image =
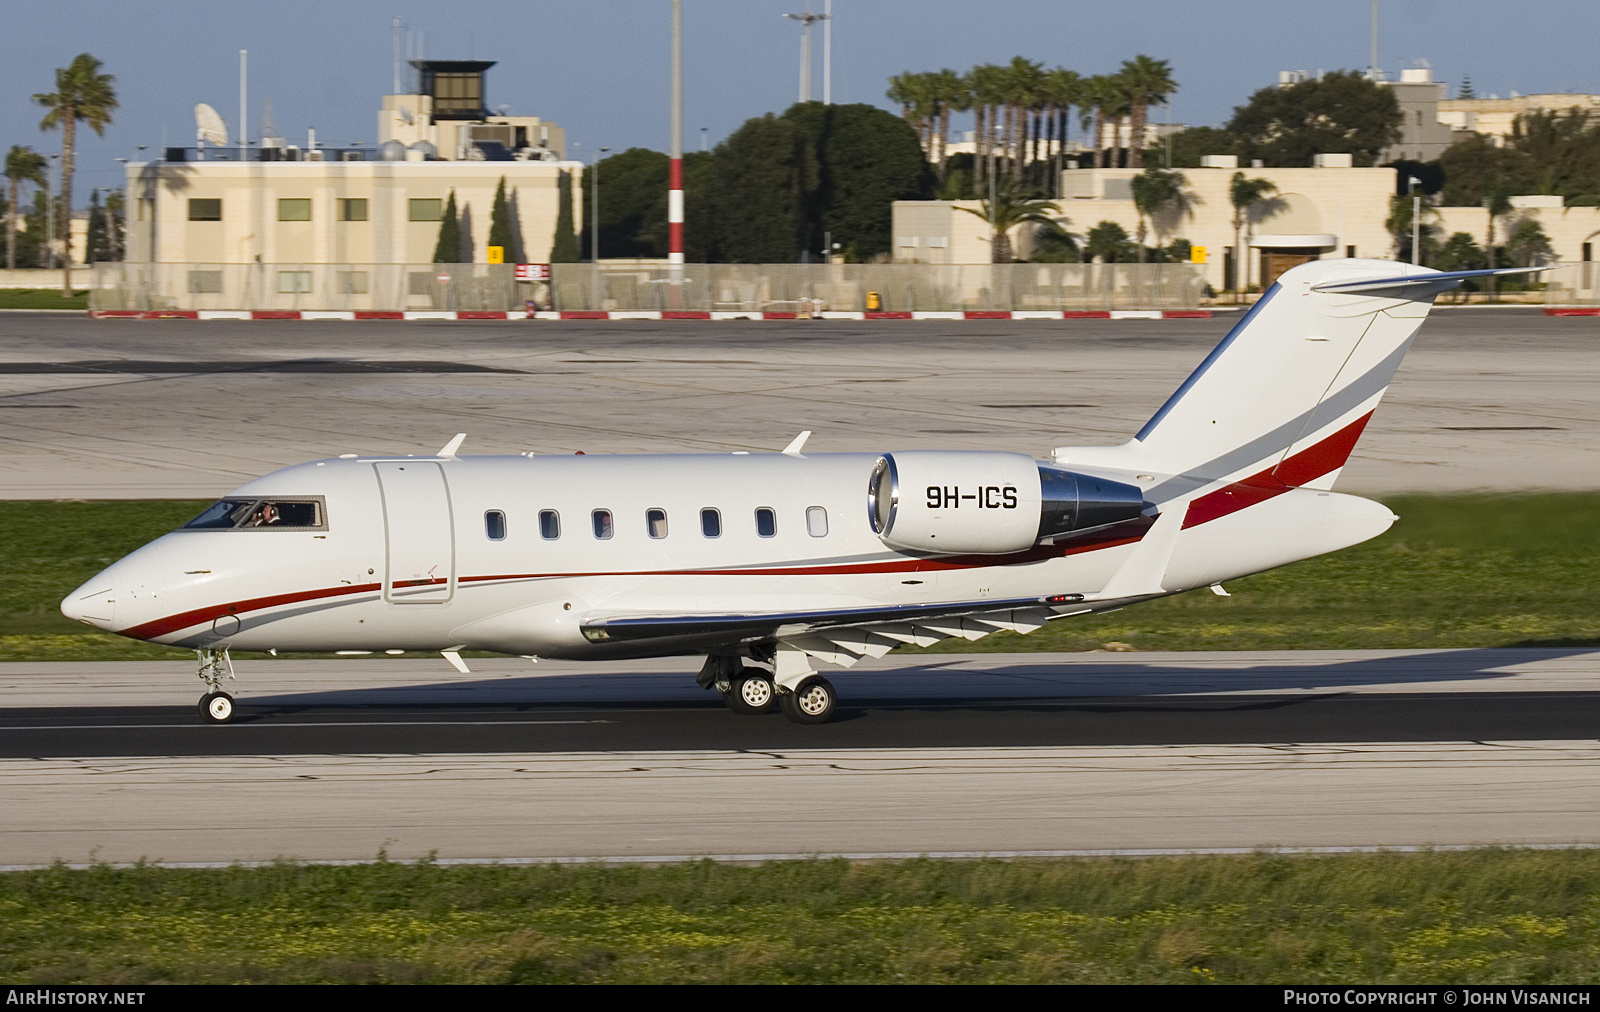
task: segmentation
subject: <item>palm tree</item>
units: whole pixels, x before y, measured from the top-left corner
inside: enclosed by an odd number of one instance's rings
[[[34,94],[33,100],[49,110],[40,124],[42,130],[63,128],[60,206],[64,215],[70,219],[76,123],[82,119],[99,135],[103,136],[104,128],[112,122],[111,110],[118,107],[112,75],[100,73],[101,62],[85,52],[77,56],[68,67],[56,70],[56,92]],[[72,298],[70,230],[64,227],[63,287],[62,298]]]
[[[1275,184],[1264,178],[1249,179],[1241,172],[1235,172],[1229,184],[1229,199],[1234,211],[1232,221],[1235,234],[1234,255],[1235,260],[1234,289],[1236,300],[1239,294],[1248,284],[1248,258],[1244,254],[1241,242],[1243,229],[1250,208],[1278,189]]]
[[[8,180],[8,198],[6,228],[6,266],[8,270],[16,268],[16,238],[21,185],[25,183],[47,188],[48,182],[45,170],[47,158],[25,146],[13,145],[6,155],[4,173]]]
[[[1122,117],[1128,115],[1129,101],[1126,91],[1118,75],[1096,75],[1084,81],[1084,97],[1080,105],[1082,127],[1087,130],[1093,127],[1092,149],[1095,153],[1094,164],[1112,168],[1116,161],[1118,126]],[[1111,127],[1111,139],[1109,144],[1104,143],[1108,119]]]
[[[1016,56],[1006,68],[1008,105],[1007,114],[1007,138],[1011,159],[1010,171],[1013,182],[1020,183],[1025,165],[1028,160],[1028,113],[1037,106],[1042,89],[1044,74],[1041,64]]]
[[[1133,199],[1139,218],[1136,235],[1140,263],[1144,262],[1146,253],[1145,241],[1147,233],[1147,223],[1164,207],[1175,204],[1181,206],[1185,199],[1183,191],[1186,180],[1181,172],[1151,167],[1129,180]]]
[[[1080,104],[1084,90],[1083,79],[1076,72],[1062,68],[1057,68],[1048,72],[1045,77],[1045,87],[1052,121],[1050,125],[1050,145],[1054,150],[1054,171],[1057,176],[1054,184],[1058,185],[1062,158],[1067,140],[1068,108]]]
[[[1054,224],[1045,212],[1059,212],[1059,207],[1053,202],[1021,195],[1018,188],[1008,182],[997,185],[994,201],[982,200],[978,209],[959,208],[967,213],[973,214],[988,223],[993,231],[991,242],[991,263],[1012,263],[1012,253],[1009,230],[1017,225],[1028,222],[1043,224]]]
[[[1148,108],[1150,104],[1164,104],[1169,95],[1177,90],[1168,61],[1153,59],[1142,54],[1124,62],[1118,77],[1123,85],[1130,104],[1130,146],[1129,167],[1142,168]]]
[[[974,67],[967,77],[973,97],[976,122],[975,183],[980,194],[994,174],[991,159],[996,124],[996,107],[1004,102],[1004,83],[1005,69],[992,63]]]
[[[940,144],[939,161],[937,167],[941,184],[945,177],[945,164],[949,142],[949,120],[951,112],[966,112],[975,108],[969,77],[945,68],[937,73],[937,87],[941,97]]]
[[[1484,201],[1488,219],[1487,240],[1486,251],[1488,255],[1490,267],[1499,267],[1495,237],[1496,222],[1513,209],[1510,200],[1510,187],[1502,180],[1497,180],[1489,189]],[[1487,277],[1489,301],[1494,302],[1497,296],[1497,276],[1491,275]]]

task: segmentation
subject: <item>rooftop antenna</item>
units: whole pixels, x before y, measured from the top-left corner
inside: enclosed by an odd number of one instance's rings
[[[393,89],[392,94],[401,94],[401,73],[402,23],[399,16],[393,16],[392,21],[393,68]]]
[[[1369,80],[1376,82],[1382,80],[1382,73],[1379,68],[1378,57],[1379,0],[1371,0],[1371,16],[1369,66],[1368,75]]]
[[[227,128],[221,116],[209,104],[201,103],[195,106],[195,116],[197,128],[196,138],[200,159],[203,160],[205,145],[208,141],[217,147],[224,147],[228,144]]]
[[[247,137],[248,133],[247,122],[247,50],[241,49],[239,53],[239,71],[240,131],[238,139],[240,162],[245,160],[245,150],[248,144]]]

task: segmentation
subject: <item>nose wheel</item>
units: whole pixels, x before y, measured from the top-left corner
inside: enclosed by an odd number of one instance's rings
[[[231,695],[221,691],[208,693],[201,697],[198,706],[199,716],[208,723],[223,724],[231,722],[235,712],[235,702]]]

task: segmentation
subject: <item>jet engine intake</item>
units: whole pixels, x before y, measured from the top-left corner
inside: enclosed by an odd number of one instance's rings
[[[886,543],[897,548],[953,554],[1007,554],[1027,550],[1039,541],[1138,517],[1145,503],[1138,487],[1042,465],[1026,454],[958,451],[900,451],[880,456],[869,482],[868,507],[873,530]]]

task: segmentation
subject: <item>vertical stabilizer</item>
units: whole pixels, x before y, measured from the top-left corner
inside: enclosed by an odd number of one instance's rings
[[[1196,492],[1221,482],[1326,488],[1331,485],[1392,378],[1436,295],[1460,283],[1457,277],[1406,263],[1353,258],[1311,262],[1284,273],[1141,430],[1131,448],[1150,466],[1171,477],[1146,494],[1154,503]],[[1326,290],[1351,283],[1360,284],[1361,291]]]

